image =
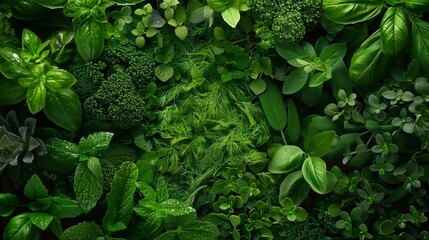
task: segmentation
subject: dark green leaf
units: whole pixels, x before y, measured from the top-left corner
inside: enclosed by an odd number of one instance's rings
[[[41,235],[41,230],[37,227],[33,225],[30,219],[30,217],[31,213],[24,213],[19,215],[18,215],[9,220],[9,221],[4,230],[3,235],[3,239],[6,240],[30,240],[39,239]]]
[[[79,142],[79,152],[81,155],[84,154],[87,156],[96,156],[107,149],[113,136],[113,133],[107,132],[96,132],[98,133],[89,134],[87,138],[83,137]]]
[[[213,224],[209,222],[203,221],[193,221],[186,224],[180,228],[177,232],[179,239],[184,240],[196,239],[203,240],[216,240],[220,233],[216,225]]]
[[[296,146],[290,145],[283,145],[277,149],[274,153],[269,166],[268,169],[271,173],[279,174],[291,172],[302,165],[304,152],[300,148]]]
[[[324,62],[327,66],[332,66],[344,57],[346,53],[347,48],[345,43],[334,43],[336,44],[332,44],[327,47],[323,49],[320,55],[320,60]]]
[[[411,55],[412,57],[418,59],[421,65],[424,66],[428,66],[429,62],[429,23],[423,20],[415,18],[412,22],[413,23],[412,28],[412,34]],[[427,74],[429,73],[429,69],[427,67],[423,67],[423,69],[426,73]]]
[[[305,85],[307,81],[308,77],[308,73],[303,69],[305,68],[296,68],[285,77],[282,89],[282,94],[292,94],[297,92],[302,89]]]
[[[25,99],[26,93],[26,88],[22,87],[17,80],[13,80],[4,78],[0,75],[0,105],[10,105],[15,104]]]
[[[347,94],[351,94],[353,90],[352,91],[352,86],[350,77],[349,72],[346,66],[345,65],[344,61],[340,60],[335,64],[334,65],[331,73],[332,77],[329,81],[330,86],[333,94],[337,101],[339,100],[338,97],[338,90],[343,89]]]
[[[61,222],[59,218],[58,217],[54,217],[54,219],[53,219],[48,227],[55,236],[59,239],[63,231],[61,224]]]
[[[67,229],[62,233],[59,239],[62,240],[81,240],[86,239],[84,240],[96,239],[104,235],[103,231],[100,226],[93,222],[82,222]]]
[[[64,175],[72,173],[75,169],[79,160],[79,156],[77,144],[60,139],[56,138],[52,138],[45,142],[47,148],[48,154],[42,157],[38,158],[38,164],[45,170],[53,173],[59,175]]]
[[[163,202],[167,200],[168,200],[169,196],[168,191],[168,186],[166,181],[163,176],[159,176],[157,180],[156,186],[157,202]]]
[[[311,57],[307,51],[297,43],[293,42],[276,42],[275,47],[276,50],[279,55],[283,58],[289,61],[297,59],[301,59],[309,61]]]
[[[51,223],[54,217],[53,215],[41,212],[33,212],[35,213],[30,213],[29,217],[30,217],[31,222],[36,226],[42,230],[46,230]]]
[[[72,132],[76,132],[80,128],[82,121],[82,112],[81,103],[77,94],[70,89],[64,91],[58,92],[54,92],[50,90],[47,91],[47,100],[45,108],[43,110],[47,117],[57,125],[67,130]]]
[[[80,207],[84,213],[88,213],[97,203],[103,192],[103,175],[101,167],[98,159],[94,158],[89,158],[88,161],[84,161],[79,163],[76,169],[74,177],[74,191],[78,202]]]
[[[323,0],[323,6],[324,12],[328,18],[334,22],[344,24],[352,24],[360,22],[366,21],[375,17],[382,11],[384,4],[384,0]]]
[[[286,108],[282,98],[282,95],[279,89],[276,85],[272,80],[267,80],[267,88],[264,93],[258,96],[261,103],[262,108],[270,126],[275,130],[283,130],[286,126],[287,121],[287,117]]]
[[[88,18],[77,26],[75,30],[75,41],[77,50],[80,56],[86,61],[93,61],[99,58],[104,48],[104,30],[103,23],[101,23],[92,18]]]
[[[303,177],[302,171],[301,170],[290,173],[286,176],[282,182],[280,186],[279,199],[280,203],[283,203],[284,198],[288,197],[292,200],[293,204],[297,206],[301,204],[307,197],[309,193],[309,186],[306,182]]]
[[[35,173],[28,181],[24,188],[24,195],[31,199],[36,200],[34,199],[43,198],[49,196],[48,193],[48,191],[41,180],[40,179]]]
[[[334,140],[336,135],[335,131],[326,131],[319,133],[312,137],[309,143],[309,148],[304,150],[311,156],[317,157],[321,157],[328,153]]]
[[[429,9],[429,0],[405,0],[406,7],[407,9],[412,11],[413,12],[421,13],[423,12],[427,12]]]
[[[112,232],[119,231],[125,229],[129,223],[132,217],[134,203],[133,198],[136,187],[136,183],[138,175],[138,170],[135,164],[131,162],[126,162],[121,165],[121,167],[114,177],[111,189],[107,196],[107,200],[108,208],[106,213],[103,219],[103,226],[107,231]]]
[[[323,85],[322,84],[316,87],[311,87],[307,85],[303,87],[302,91],[301,92],[301,96],[304,103],[309,107],[313,107],[320,103],[321,98],[322,100],[323,93],[322,89]],[[316,76],[320,79],[323,79],[324,82],[326,78],[324,74],[319,74],[317,73],[312,76],[317,75],[319,76]]]
[[[160,235],[156,238],[153,240],[176,240],[177,238],[177,231],[175,230],[171,230],[173,231],[168,231],[163,233],[163,234]]]
[[[74,218],[80,215],[82,212],[76,200],[73,200],[66,196],[62,196],[60,195],[52,198],[52,203],[50,207],[47,211],[49,213],[57,217],[62,218]]]
[[[382,222],[381,223],[378,230],[379,230],[379,233],[383,235],[389,235],[395,233],[395,228],[396,224],[392,221],[389,219],[387,219]]]
[[[0,216],[3,217],[7,217],[11,215],[14,211],[18,205],[18,199],[16,195],[7,193],[0,193]]]
[[[47,8],[52,9],[62,8],[67,2],[67,0],[33,0],[33,2],[37,3]]]
[[[296,142],[299,140],[301,131],[301,127],[299,114],[295,104],[293,100],[289,98],[288,103],[288,108],[287,106],[288,111],[287,116],[288,116],[286,134],[287,138],[292,142]]]
[[[381,36],[381,48],[383,52],[387,55],[393,56],[397,55],[401,53],[405,50],[408,45],[409,31],[409,19],[404,10],[400,7],[390,7],[385,13],[382,20],[380,26]]]

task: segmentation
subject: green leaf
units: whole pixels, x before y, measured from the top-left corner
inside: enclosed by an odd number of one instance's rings
[[[0,193],[0,216],[3,217],[7,217],[11,215],[19,204],[18,199],[18,198],[16,195],[7,193]]]
[[[260,78],[254,80],[252,80],[249,85],[249,87],[253,92],[255,95],[259,95],[263,93],[266,90],[267,86],[266,82]]]
[[[369,20],[375,17],[382,11],[384,4],[384,0],[323,0],[323,8],[324,12],[328,18],[332,21],[336,23],[347,24],[352,24]]]
[[[99,160],[95,158],[91,158],[86,161],[80,162],[77,167],[74,177],[74,191],[78,202],[80,207],[84,213],[88,213],[97,203],[103,192],[103,175]]]
[[[33,32],[26,28],[24,28],[22,34],[22,47],[23,49],[27,49],[33,54],[37,52],[37,49],[41,42],[40,38]]]
[[[107,132],[96,132],[98,133],[89,134],[87,138],[83,137],[81,139],[79,142],[79,152],[81,155],[84,154],[87,156],[96,156],[107,149],[113,136],[113,133]]]
[[[216,225],[206,221],[192,221],[182,226],[177,232],[179,239],[184,240],[196,239],[203,240],[216,240],[220,234],[220,233]]]
[[[38,163],[41,167],[43,169],[49,172],[59,175],[64,175],[71,174],[75,169],[79,160],[78,146],[77,144],[60,139],[56,138],[51,138],[45,142],[46,147],[49,154],[38,158]]]
[[[221,13],[221,14],[224,20],[227,24],[233,28],[235,28],[240,19],[240,10],[234,7],[230,7],[226,9]]]
[[[294,205],[299,206],[307,197],[309,193],[309,186],[306,182],[304,178],[301,170],[290,173],[286,176],[282,182],[279,189],[279,201],[282,205],[284,199],[287,197],[291,199]]]
[[[5,45],[0,45],[0,71],[6,78],[15,80],[29,75],[29,71],[28,70],[25,62],[19,55],[19,54],[18,50],[9,46]]]
[[[332,77],[329,81],[329,84],[331,88],[332,92],[332,93],[337,101],[339,101],[338,96],[338,90],[343,89],[347,94],[351,94],[353,92],[352,87],[352,85],[350,77],[349,72],[343,60],[341,60],[334,64],[334,65],[331,72]]]
[[[50,90],[47,90],[47,98],[46,105],[43,110],[49,120],[53,122],[57,125],[69,131],[74,132],[78,131],[81,125],[82,121],[82,112],[81,103],[77,94],[73,90],[69,89],[64,91],[58,92],[54,92]]]
[[[274,81],[270,80],[267,80],[267,87],[264,93],[258,96],[261,103],[262,108],[270,126],[275,130],[283,130],[286,126],[287,121],[287,117],[286,108],[283,100],[282,95],[279,89],[276,85]]]
[[[304,103],[309,107],[314,107],[318,104],[319,104],[324,94],[322,90],[323,84],[320,85],[315,87],[311,87],[308,85],[304,86],[304,87],[301,92],[301,97]],[[312,76],[317,75],[314,83],[316,84],[319,79],[323,79],[323,83],[325,80],[325,76],[326,75],[317,73]]]
[[[46,88],[44,83],[40,81],[41,82],[34,81],[31,86],[27,89],[26,96],[26,100],[29,109],[32,114],[36,114],[37,113],[45,107],[46,101]]]
[[[103,23],[101,23],[92,18],[88,18],[76,26],[74,40],[75,38],[76,47],[79,54],[85,61],[94,61],[98,59],[103,51],[104,47],[104,30]]]
[[[63,231],[61,224],[61,222],[59,218],[58,217],[54,217],[54,219],[53,219],[48,227],[51,232],[59,239]]]
[[[157,200],[159,202],[163,202],[167,200],[168,200],[169,196],[168,191],[168,186],[166,181],[163,176],[159,176],[157,180],[156,186],[156,190]]]
[[[316,87],[317,87],[321,86],[324,82],[328,80],[327,73],[328,72],[319,72],[312,74],[309,80],[309,84],[307,89],[308,91],[308,88],[312,88],[317,89]],[[311,99],[315,99],[313,95],[308,95],[311,96]],[[310,104],[309,106],[313,105],[314,104]]]
[[[306,49],[298,44],[299,43],[291,42],[287,42],[284,41],[280,42],[276,42],[275,44],[275,48],[278,54],[283,58],[287,60],[291,65],[290,61],[298,59],[306,60],[307,61],[311,61],[312,57]]]
[[[21,86],[17,80],[11,80],[0,76],[0,105],[10,105],[15,104],[25,99],[27,89]]]
[[[173,231],[168,231],[163,233],[163,234],[160,235],[156,238],[153,240],[176,240],[177,238],[177,230],[171,230]]]
[[[42,230],[46,230],[51,223],[54,217],[53,215],[41,212],[33,212],[35,213],[30,213],[29,218],[30,216],[30,221],[36,226]]]
[[[363,87],[368,87],[378,82],[387,71],[390,64],[390,58],[384,55],[381,49],[380,36],[380,31],[377,31],[369,37],[356,51],[353,55],[350,66],[349,71],[352,82],[358,86]]]
[[[299,140],[301,131],[301,127],[299,114],[295,104],[293,100],[289,98],[288,102],[288,106],[287,108],[288,110],[287,115],[288,117],[286,130],[285,130],[287,138],[292,142],[296,142]]]
[[[52,197],[52,203],[47,212],[57,217],[62,218],[74,218],[80,215],[82,212],[76,200],[73,200],[66,196],[59,195],[59,196]]]
[[[3,235],[3,239],[6,240],[29,240],[40,239],[41,235],[41,230],[37,227],[33,225],[30,219],[30,217],[31,213],[24,213],[19,215],[18,215],[9,220],[9,221],[4,230]]]
[[[82,222],[67,229],[62,233],[59,239],[62,240],[69,240],[98,239],[99,236],[100,237],[104,236],[104,235],[103,231],[99,225],[93,222]]]
[[[47,197],[49,196],[48,191],[41,180],[40,179],[36,174],[33,174],[31,178],[28,181],[24,188],[24,195],[29,198],[34,200],[37,199]]]
[[[173,67],[167,65],[161,64],[163,65],[158,65],[155,70],[155,74],[157,78],[164,82],[165,82],[171,78],[174,74],[174,70]]]
[[[303,159],[304,153],[299,147],[290,145],[283,145],[277,149],[274,153],[269,166],[268,169],[271,173],[279,174],[291,172],[301,166]]]
[[[413,12],[415,12],[420,13],[429,11],[429,0],[406,0],[404,1],[407,9]]]
[[[107,196],[107,200],[108,208],[106,213],[103,219],[103,226],[107,231],[112,232],[119,231],[125,229],[131,220],[132,216],[134,203],[133,198],[136,187],[136,183],[138,175],[138,170],[135,164],[131,162],[126,162],[121,165],[121,167],[114,177],[111,189]]]
[[[230,0],[207,0],[207,3],[208,5],[213,11],[220,12],[224,11],[227,7],[232,1]]]
[[[323,49],[320,55],[320,59],[324,64],[328,66],[332,66],[344,57],[346,53],[347,47],[345,43],[334,43],[336,44],[332,44],[327,47]]]
[[[328,193],[327,188],[329,181],[327,174],[325,162],[320,158],[318,157],[309,157],[304,160],[304,162],[302,168],[303,177],[309,185],[313,191],[318,192],[316,193],[323,194]]]
[[[47,8],[51,9],[55,9],[62,8],[67,2],[67,0],[33,0],[33,2],[37,3]]]
[[[161,230],[163,226],[163,219],[156,214],[157,213],[151,213],[153,214],[149,214],[144,223],[140,233],[139,234],[148,238],[154,238],[154,236],[158,235],[158,234]]]
[[[319,133],[312,137],[310,140],[308,148],[309,149],[305,149],[307,153],[311,156],[317,157],[321,157],[327,154],[329,151],[334,140],[336,135],[335,131],[326,131]]]
[[[64,70],[60,69],[56,67],[53,67],[46,75],[46,86],[50,89],[55,92],[58,92],[66,90],[72,87],[76,82],[76,78],[70,73]]]
[[[393,56],[397,55],[401,53],[405,50],[408,45],[409,31],[409,19],[402,7],[389,7],[383,17],[380,26],[381,36],[380,34],[381,44],[381,49],[386,55]]]
[[[419,60],[420,64],[423,66],[428,66],[429,62],[429,23],[423,20],[415,18],[412,22],[413,23],[412,28],[412,35],[411,54],[412,58]],[[429,69],[427,67],[422,67],[426,74],[428,74],[429,73]]]
[[[395,233],[395,229],[396,225],[392,220],[388,219],[387,219],[380,223],[378,230],[380,234],[385,235],[389,235]]]
[[[283,94],[292,94],[297,92],[302,89],[305,85],[307,81],[308,77],[308,73],[303,69],[305,68],[297,68],[290,72],[286,77],[283,84],[282,90]]]

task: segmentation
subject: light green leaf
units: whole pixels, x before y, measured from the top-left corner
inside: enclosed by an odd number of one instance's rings
[[[41,212],[34,212],[29,215],[31,222],[36,226],[42,230],[46,230],[51,223],[54,217],[53,215]]]
[[[180,25],[175,28],[175,34],[179,39],[184,40],[185,40],[188,34],[188,28],[186,26]]]
[[[42,81],[38,82],[36,81],[32,83],[32,85],[27,89],[26,96],[26,100],[29,109],[32,114],[36,114],[37,113],[45,107],[46,101],[46,90],[45,85]]]
[[[168,81],[174,74],[174,69],[170,66],[169,66],[162,64],[163,65],[158,65],[155,70],[155,74],[157,78],[164,82]]]
[[[383,17],[380,26],[381,33],[380,37],[381,41],[381,48],[383,52],[387,55],[393,56],[397,55],[401,53],[405,50],[408,45],[409,31],[409,19],[402,7],[389,7]]]
[[[29,198],[34,200],[37,199],[47,197],[49,196],[48,191],[39,177],[35,174],[33,174],[31,178],[28,181],[24,188],[24,195]]]
[[[101,167],[99,161],[95,158],[91,158],[86,161],[80,162],[77,167],[74,177],[74,191],[78,202],[80,207],[84,213],[88,213],[97,203],[103,192],[103,175]]]
[[[132,216],[134,203],[133,198],[136,187],[136,183],[138,175],[138,170],[135,164],[131,162],[126,162],[121,165],[121,167],[114,177],[111,189],[107,196],[107,200],[108,208],[106,213],[103,219],[103,226],[107,231],[112,232],[119,231],[125,229],[131,220]]]
[[[5,77],[9,79],[16,80],[22,77],[26,77],[30,74],[28,70],[25,62],[19,55],[18,49],[5,45],[1,45],[0,48],[0,73],[2,73]]]
[[[83,137],[79,142],[79,152],[80,154],[84,154],[88,156],[96,156],[107,149],[113,136],[113,133],[107,132],[96,132],[98,133],[89,134],[87,138]]]
[[[259,95],[263,93],[266,90],[267,86],[266,82],[260,78],[254,80],[252,80],[249,85],[249,87],[253,92],[255,95]]]
[[[41,234],[41,230],[37,227],[33,225],[30,219],[30,217],[31,213],[24,213],[19,215],[18,215],[9,220],[9,221],[4,230],[3,235],[3,239],[6,240],[29,240],[40,239]]]
[[[32,53],[36,53],[37,51],[38,46],[41,44],[41,40],[40,39],[35,33],[30,30],[26,28],[24,28],[22,34],[22,45],[23,49],[27,49]]]
[[[233,8],[235,7],[231,7],[226,9],[221,13],[221,14],[225,22],[233,28],[235,28],[240,19],[240,14],[239,9]]]
[[[231,0],[207,0],[207,3],[208,5],[213,11],[220,12],[224,11],[231,2]]]
[[[347,47],[345,43],[334,43],[336,44],[332,44],[327,47],[323,49],[320,55],[320,60],[327,66],[328,66],[332,67],[333,65],[344,57],[346,53]]]
[[[101,237],[104,235],[103,231],[99,225],[93,222],[82,222],[67,229],[62,233],[59,239],[62,240],[69,240],[98,239],[96,238]]]
[[[46,86],[50,89],[55,92],[58,92],[66,90],[72,87],[76,82],[76,78],[70,73],[64,70],[60,69],[56,67],[53,67],[46,75]]]
[[[303,159],[304,153],[299,147],[291,145],[284,145],[276,149],[274,153],[269,166],[268,169],[271,173],[279,174],[291,172],[301,166]]]
[[[326,166],[325,162],[320,158],[318,157],[309,157],[304,160],[304,161],[302,169],[303,176],[307,183],[308,183],[312,190],[320,194],[323,194],[328,193],[327,188],[327,187],[329,180],[327,175]]]
[[[382,11],[384,4],[384,0],[323,0],[323,8],[324,12],[328,18],[332,21],[336,23],[347,24],[352,24],[369,20],[375,17]]]

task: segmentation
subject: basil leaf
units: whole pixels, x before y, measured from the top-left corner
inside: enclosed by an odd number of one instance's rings
[[[46,89],[44,83],[40,81],[41,82],[34,81],[31,85],[27,90],[26,95],[26,100],[29,109],[32,114],[36,114],[37,113],[45,107],[46,101]]]
[[[279,199],[281,204],[286,197],[287,197],[291,199],[294,205],[298,206],[299,205],[306,199],[309,193],[309,185],[308,185],[303,177],[302,171],[300,170],[301,171],[296,171],[289,174],[285,177],[280,186],[279,193]]]
[[[326,131],[319,133],[312,137],[309,143],[309,148],[305,149],[310,156],[319,157],[321,157],[328,153],[335,138],[335,131]]]
[[[62,218],[74,218],[82,214],[82,211],[79,206],[77,201],[75,200],[70,199],[69,197],[60,195],[61,196],[58,196],[52,197],[52,202],[51,206],[47,209],[47,212],[57,217]]]
[[[30,219],[31,222],[40,229],[42,230],[46,230],[52,221],[54,217],[55,216],[46,213],[40,212],[34,212],[29,215]]]
[[[79,129],[82,122],[82,113],[81,104],[78,95],[73,92],[73,90],[69,89],[59,92],[54,92],[47,88],[47,99],[45,108],[43,110],[49,120],[53,121],[57,125],[71,132],[75,132]]]
[[[328,192],[326,187],[328,184],[329,180],[327,175],[326,166],[325,162],[320,158],[318,157],[309,157],[304,160],[304,162],[302,168],[303,177],[309,185],[312,190],[320,194],[324,194]]]
[[[285,107],[281,92],[276,85],[272,80],[267,80],[267,87],[264,93],[260,94],[259,99],[261,103],[263,111],[271,127],[275,130],[281,130],[286,127],[287,119],[286,107]]]
[[[405,0],[405,5],[407,9],[413,12],[421,13],[429,11],[429,0]]]
[[[113,0],[114,3],[118,5],[133,5],[146,1],[144,0]]]
[[[423,20],[415,18],[412,22],[413,23],[412,30],[412,35],[411,54],[412,58],[414,58],[418,59],[421,65],[424,66],[429,66],[429,23]],[[423,67],[423,70],[427,73],[425,74],[429,74],[429,70],[427,67]]]
[[[55,92],[58,92],[66,90],[72,87],[76,82],[76,78],[70,73],[64,70],[60,69],[56,67],[53,67],[46,75],[46,86],[50,89]]]
[[[25,213],[18,215],[9,220],[9,221],[4,230],[3,237],[4,240],[29,240],[40,239],[41,235],[41,230],[35,226],[33,224],[30,219],[30,217],[31,213]]]
[[[29,198],[34,200],[37,199],[41,198],[48,197],[48,191],[40,179],[35,173],[28,181],[24,188],[24,195]]]
[[[23,49],[27,49],[33,54],[37,52],[37,49],[41,42],[40,38],[33,32],[26,28],[25,28],[22,33],[22,47]]]
[[[320,60],[326,65],[331,67],[337,62],[345,56],[347,48],[345,43],[336,43],[330,45],[323,49],[320,55]]]
[[[17,80],[13,80],[5,78],[2,78],[2,76],[0,76],[0,105],[10,105],[15,104],[25,99],[26,92],[26,88],[22,87]]]
[[[99,132],[91,134],[86,138],[82,137],[79,143],[79,152],[80,154],[84,154],[90,156],[96,156],[107,149],[113,136],[113,133],[107,132]]]
[[[306,48],[302,47],[297,43],[293,42],[276,42],[275,44],[275,48],[277,52],[280,56],[286,60],[288,60],[288,63],[292,65],[290,61],[298,59],[306,60],[307,62],[311,61],[312,55],[309,53],[314,51],[314,48],[311,52],[311,48],[310,50],[306,50]]]
[[[274,153],[268,168],[268,171],[272,173],[277,174],[287,173],[292,171],[300,167],[303,161],[304,153],[299,147],[291,145],[283,145],[278,148]]]
[[[3,217],[7,217],[11,215],[19,204],[17,196],[13,194],[5,193],[0,193],[0,216]]]
[[[375,17],[382,11],[384,4],[384,0],[323,0],[323,8],[324,12],[328,18],[332,21],[336,23],[347,24],[352,24],[369,20]]]
[[[74,35],[74,31],[67,29],[61,29],[52,34],[50,37],[51,42],[50,43],[50,52],[52,55],[53,62],[59,64],[63,64],[67,62],[72,56],[72,54],[74,50],[70,48],[67,48],[67,45],[71,43],[73,41]]]
[[[119,231],[125,229],[131,220],[132,216],[134,203],[133,198],[136,187],[136,183],[138,175],[138,170],[135,164],[131,162],[126,162],[121,165],[121,167],[114,177],[111,189],[107,196],[107,200],[108,208],[106,213],[103,219],[103,227],[108,231],[112,232]]]
[[[367,87],[377,82],[385,74],[388,69],[390,65],[390,58],[384,55],[381,49],[380,36],[380,31],[376,31],[359,47],[353,55],[351,60],[351,64],[349,70],[350,75],[352,82],[358,86],[363,87]]]
[[[29,71],[28,71],[24,60],[21,58],[17,49],[10,47],[6,45],[0,45],[0,71],[6,78],[15,80],[29,75]]]
[[[404,11],[401,7],[390,7],[385,13],[382,19],[380,27],[381,33],[380,37],[381,39],[381,50],[387,55],[393,56],[401,53],[405,50],[408,45],[409,31],[409,20]]]
[[[62,240],[67,240],[96,239],[104,235],[103,231],[100,226],[93,222],[82,222],[67,229],[62,233],[59,239]]]
[[[75,30],[75,41],[78,53],[86,61],[94,61],[99,58],[104,48],[104,30],[103,23],[101,23],[92,18],[88,18],[77,26]]]
[[[63,8],[64,6],[67,2],[67,0],[33,0],[33,2],[37,3],[45,7],[50,9],[54,9]]]
[[[84,213],[88,213],[97,203],[103,192],[103,175],[100,163],[97,158],[90,158],[86,161],[80,162],[77,167],[74,177],[74,191],[76,195],[77,200],[81,209]]]
[[[48,227],[55,236],[59,239],[59,238],[63,231],[62,228],[60,219],[58,217],[54,217],[49,226]]]

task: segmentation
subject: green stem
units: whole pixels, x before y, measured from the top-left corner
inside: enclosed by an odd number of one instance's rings
[[[284,135],[283,130],[280,131],[284,144],[287,145],[287,142]]]

